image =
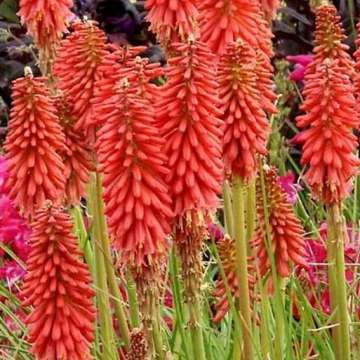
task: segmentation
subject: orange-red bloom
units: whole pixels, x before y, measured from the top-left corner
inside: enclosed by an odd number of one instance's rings
[[[260,0],[261,7],[266,17],[270,22],[272,18],[273,18],[277,11],[280,5],[280,1],[278,0]]]
[[[9,167],[9,174],[8,185],[10,190],[9,194],[11,198],[26,216],[32,215],[35,209],[42,207],[46,199],[58,202],[62,200],[65,186],[64,165],[59,153],[65,150],[65,139],[59,121],[56,108],[46,86],[48,80],[44,78],[33,78],[31,74],[15,81],[13,87],[13,105],[9,125],[9,131],[5,145]]]
[[[359,126],[359,118],[356,108],[356,102],[354,96],[354,88],[348,74],[338,61],[329,60],[316,67],[315,73],[307,73],[305,77],[305,87],[303,92],[305,100],[301,109],[306,113],[297,118],[297,125],[304,130],[296,137],[296,141],[303,144],[303,151],[301,163],[308,166],[306,178],[314,194],[326,204],[330,204],[341,201],[348,195],[350,188],[350,180],[358,171],[359,162],[355,154],[357,146],[357,140],[351,131]]]
[[[282,277],[288,277],[290,274],[290,261],[300,265],[306,266],[306,252],[305,248],[304,231],[299,220],[294,214],[293,209],[280,185],[278,176],[275,168],[271,168],[265,171],[265,184],[269,219],[271,250],[273,254],[278,274]],[[257,193],[258,223],[253,243],[257,250],[257,257],[260,274],[263,275],[271,268],[271,262],[266,245],[266,231],[265,226],[266,220],[263,205],[262,190],[260,184],[257,185]]]
[[[54,65],[54,74],[57,79],[56,86],[63,91],[70,103],[71,111],[71,115],[75,121],[74,128],[76,130],[88,131],[89,128],[97,124],[97,120],[94,116],[94,110],[91,104],[91,100],[94,94],[94,88],[95,82],[101,78],[99,67],[107,53],[105,44],[106,38],[104,32],[98,28],[94,22],[86,21],[88,22],[78,22],[73,25],[74,31],[70,36],[63,40],[58,50],[56,61]]]
[[[314,61],[310,66],[308,72],[316,72],[316,66],[324,62],[325,59],[336,59],[339,65],[344,67],[346,72],[352,77],[354,74],[353,62],[348,52],[349,47],[342,42],[346,37],[340,23],[341,19],[339,15],[337,15],[337,8],[333,5],[324,5],[317,8],[316,13],[316,22],[315,41],[314,39],[315,46],[313,50],[314,56]]]
[[[358,114],[359,113],[360,115],[360,21],[357,25],[357,33],[358,35],[356,41],[356,46],[357,50],[355,51],[354,55],[356,62],[355,66],[356,74],[354,79],[355,91],[355,95],[357,99]]]
[[[149,10],[147,17],[150,22],[150,30],[157,34],[158,38],[162,43],[166,44],[187,39],[190,34],[196,35],[197,30],[196,20],[198,16],[198,11],[195,5],[196,0],[146,0],[145,6]]]
[[[260,5],[257,0],[199,0],[197,4],[199,9],[199,18],[201,33],[201,40],[207,43],[214,52],[220,55],[225,52],[227,44],[240,38],[248,43],[254,48],[259,48],[269,56],[271,56],[271,46],[268,44],[271,38],[270,31],[267,27],[260,9]]]
[[[131,80],[134,76],[128,69],[112,89],[109,89],[106,100],[97,103],[97,115],[104,125],[98,132],[97,154],[104,176],[104,196],[110,231],[114,238],[114,246],[121,251],[124,260],[134,265],[143,265],[149,257],[162,253],[167,249],[166,237],[171,233],[170,223],[172,218],[171,201],[168,187],[163,179],[168,172],[166,165],[167,159],[163,151],[164,142],[154,124],[155,114],[153,106],[148,100],[140,95],[137,88]]]
[[[92,300],[94,293],[90,286],[91,280],[88,268],[81,260],[82,255],[78,249],[77,240],[73,234],[73,226],[69,215],[61,208],[55,206],[47,205],[42,209],[37,211],[32,227],[31,244],[31,249],[27,264],[28,273],[25,278],[21,295],[23,306],[34,306],[25,322],[29,328],[29,341],[32,345],[32,351],[38,360],[70,359],[77,360],[90,359],[90,343],[94,340],[93,329],[96,315]]]
[[[170,171],[165,180],[169,183],[174,203],[176,216],[182,216],[188,211],[200,211],[214,209],[218,206],[218,195],[221,190],[223,167],[221,157],[222,122],[219,118],[220,112],[218,108],[220,104],[218,96],[215,67],[215,57],[204,43],[195,41],[184,44],[174,44],[173,48],[179,55],[169,60],[169,66],[167,70],[168,81],[162,89],[162,98],[158,105],[158,116],[166,142],[164,150],[169,158],[169,164]]]
[[[73,6],[73,0],[20,0],[20,9],[18,13],[21,18],[22,23],[26,25],[29,33],[33,38],[38,48],[47,51],[52,51],[54,46],[57,44],[61,37],[63,32],[65,32],[68,19],[70,18],[72,14],[70,10]]]
[[[238,279],[236,273],[236,258],[235,241],[227,235],[219,241],[217,243],[218,252],[227,282],[232,295],[236,299],[241,301],[241,296],[238,285]],[[221,278],[216,281],[216,285],[213,294],[217,301],[215,305],[215,314],[212,320],[216,323],[219,323],[226,315],[230,308],[224,280]],[[250,295],[250,299],[255,299],[254,289],[256,282],[256,277],[253,275],[257,273],[251,261],[253,259],[249,259],[248,266],[248,280]]]
[[[92,154],[92,150],[83,135],[78,131],[73,128],[74,121],[70,113],[65,96],[59,96],[56,100],[56,105],[60,122],[65,136],[65,142],[66,146],[63,152],[61,153],[65,167],[64,176],[66,180],[65,190],[66,202],[69,205],[77,205],[85,194],[85,188],[90,178],[90,172],[95,170]]]
[[[250,180],[255,174],[257,166],[257,154],[265,155],[267,151],[266,148],[266,143],[270,130],[266,115],[263,109],[262,100],[263,93],[260,93],[257,82],[257,64],[256,53],[249,45],[239,40],[228,45],[226,53],[221,57],[219,65],[218,76],[220,87],[220,97],[223,101],[222,109],[224,114],[223,117],[225,125],[224,138],[223,142],[224,150],[225,171],[229,176],[237,175],[246,181]]]

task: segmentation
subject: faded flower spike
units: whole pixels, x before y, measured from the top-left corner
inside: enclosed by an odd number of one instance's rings
[[[198,16],[198,11],[195,4],[197,0],[146,0],[145,5],[149,12],[148,13],[147,17],[150,23],[150,30],[154,32],[160,41],[165,45],[171,44],[173,42],[186,40],[189,36],[198,33],[196,21]]]
[[[304,231],[299,220],[295,215],[291,204],[288,202],[286,194],[281,187],[276,169],[272,167],[264,171],[264,178],[267,201],[269,219],[268,219],[270,231],[270,243],[271,249],[267,249],[266,242],[266,221],[263,203],[263,196],[261,187],[258,181],[257,189],[258,226],[253,240],[253,244],[257,251],[257,257],[260,274],[264,276],[271,267],[271,261],[267,250],[272,250],[278,275],[282,277],[287,277],[291,274],[290,263],[291,261],[298,265],[307,266],[306,260],[307,254],[305,247]]]
[[[9,130],[5,145],[6,155],[8,162],[9,179],[8,180],[9,196],[20,209],[23,214],[27,216],[33,215],[36,208],[41,208],[47,199],[56,202],[61,202],[64,192],[65,185],[64,166],[59,153],[65,150],[65,140],[54,103],[46,86],[48,78],[34,78],[30,74],[13,82],[13,106],[10,117]]]
[[[226,52],[220,59],[218,74],[220,89],[220,97],[223,101],[222,109],[225,126],[223,143],[224,151],[225,170],[228,176],[239,176],[247,182],[252,179],[255,174],[257,166],[257,156],[266,154],[266,144],[270,129],[265,112],[261,106],[261,96],[257,85],[256,66],[257,68],[256,53],[249,45],[242,41],[238,41],[229,44]]]
[[[339,202],[347,196],[351,188],[350,180],[358,172],[359,161],[355,153],[358,143],[352,129],[359,128],[359,119],[356,109],[356,101],[354,97],[354,87],[348,75],[338,61],[328,60],[323,64],[317,67],[315,73],[307,73],[305,79],[305,87],[303,93],[305,100],[301,108],[306,114],[297,117],[297,125],[304,130],[296,136],[295,140],[303,145],[303,151],[301,163],[308,166],[306,178],[314,194],[325,204],[330,204]]]
[[[74,129],[87,132],[89,129],[97,124],[97,120],[94,116],[94,110],[91,101],[94,95],[95,82],[101,78],[99,67],[107,53],[105,44],[106,40],[104,32],[97,27],[95,22],[88,21],[84,22],[77,22],[73,24],[74,32],[69,36],[63,40],[58,50],[58,54],[54,66],[54,74],[57,80],[56,85],[67,97],[70,107],[70,113],[74,120]]]
[[[28,272],[25,278],[21,294],[23,301],[22,306],[34,306],[25,321],[29,329],[29,341],[32,346],[32,351],[38,360],[55,360],[59,359],[76,360],[91,359],[90,352],[90,345],[94,338],[93,330],[96,314],[92,299],[95,292],[90,288],[91,280],[87,265],[81,260],[82,255],[78,248],[77,240],[73,234],[73,226],[70,218],[62,208],[46,204],[44,208],[37,211],[32,227],[32,234],[30,239],[31,249],[27,263]]]

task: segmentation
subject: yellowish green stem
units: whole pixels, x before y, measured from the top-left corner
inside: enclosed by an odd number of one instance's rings
[[[243,343],[243,359],[248,360],[254,359],[254,356],[252,340],[252,330],[250,306],[250,301],[248,281],[247,244],[245,224],[245,187],[240,178],[236,178],[233,185],[233,203],[234,225],[234,231],[236,254],[236,271],[239,287],[239,292],[241,296],[238,302],[241,323],[242,327]]]

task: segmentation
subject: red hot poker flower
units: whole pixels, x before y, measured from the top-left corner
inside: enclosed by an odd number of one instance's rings
[[[221,156],[222,121],[219,119],[220,113],[218,109],[219,104],[214,57],[204,43],[195,41],[184,44],[174,44],[173,49],[181,55],[169,60],[169,66],[167,70],[168,82],[162,89],[162,98],[158,105],[158,116],[166,142],[164,150],[169,158],[169,164],[170,172],[167,176],[167,181],[170,185],[175,207],[175,214],[180,217],[188,211],[200,211],[214,209],[218,206],[218,195],[221,190],[223,167]]]
[[[271,55],[271,46],[269,43],[271,37],[269,30],[265,24],[258,0],[199,0],[197,4],[199,9],[199,18],[201,34],[201,40],[207,43],[214,53],[221,55],[225,52],[227,44],[240,38],[248,43],[254,48],[259,48],[270,57]]]
[[[265,112],[261,106],[261,97],[257,84],[256,69],[257,65],[256,58],[256,52],[247,44],[240,40],[228,45],[226,53],[220,59],[218,74],[220,88],[220,98],[224,100],[222,108],[224,115],[225,131],[223,143],[224,151],[225,170],[229,176],[236,175],[240,176],[243,180],[248,181],[255,175],[257,164],[257,154],[266,155],[266,144],[270,129]]]
[[[21,295],[23,306],[33,306],[33,310],[25,321],[29,329],[29,341],[32,345],[32,351],[38,360],[70,359],[78,360],[90,359],[90,345],[94,338],[93,330],[96,314],[92,300],[94,293],[90,286],[91,280],[87,265],[83,263],[81,259],[82,255],[78,249],[77,240],[73,234],[73,227],[70,217],[62,208],[47,205],[42,209],[37,211],[32,227],[31,244],[31,249],[27,264],[28,273],[25,278]]]
[[[60,122],[62,126],[65,137],[66,148],[61,154],[64,162],[65,170],[64,175],[66,179],[65,191],[66,201],[67,205],[75,205],[79,204],[81,197],[85,196],[85,188],[90,178],[90,173],[95,170],[92,153],[92,150],[84,138],[84,136],[73,128],[73,120],[66,100],[64,96],[58,96],[56,99],[56,105]]]
[[[276,13],[280,5],[280,1],[278,0],[260,0],[261,6],[262,9],[265,15],[267,20],[271,21],[274,16]]]
[[[91,100],[94,94],[94,85],[96,81],[100,79],[101,75],[99,71],[99,67],[107,53],[105,44],[106,38],[104,32],[98,28],[94,22],[86,21],[88,22],[78,22],[73,25],[74,31],[70,36],[63,40],[58,50],[56,61],[54,65],[54,74],[57,79],[56,86],[66,94],[68,101],[71,101],[71,115],[75,121],[74,130],[88,131],[90,127],[96,125],[96,120],[94,117],[94,110],[91,104]]]
[[[51,52],[62,36],[62,33],[66,31],[66,25],[68,20],[72,14],[70,10],[73,6],[73,0],[20,0],[20,9],[18,14],[21,18],[22,23],[26,25],[29,33],[33,37],[37,47],[47,52]]]
[[[120,81],[109,91],[107,99],[97,105],[98,116],[104,124],[98,133],[97,153],[104,177],[104,196],[110,231],[114,238],[114,244],[117,249],[121,250],[124,261],[128,261],[132,265],[144,265],[149,257],[163,253],[167,248],[166,238],[171,232],[170,222],[172,218],[171,201],[167,185],[162,179],[168,172],[166,165],[167,158],[162,151],[164,144],[158,130],[154,125],[155,113],[151,103],[139,95],[135,86],[128,82],[127,77],[120,77]]]
[[[59,153],[65,150],[65,139],[57,115],[57,110],[46,86],[48,80],[44,78],[33,78],[31,74],[23,78],[16,80],[13,87],[13,107],[11,113],[9,125],[9,132],[6,140],[5,147],[7,154],[9,174],[8,185],[10,197],[26,216],[33,215],[35,209],[42,207],[46,199],[58,202],[62,199],[65,187],[64,166]]]
[[[339,66],[345,67],[347,74],[348,72],[352,78],[354,74],[353,62],[350,56],[347,52],[349,48],[347,45],[342,43],[342,42],[346,37],[340,23],[341,19],[337,12],[335,5],[324,5],[317,8],[316,13],[316,22],[315,41],[314,39],[315,46],[313,51],[314,55],[314,61],[307,72],[316,72],[316,65],[323,63],[325,59],[337,59]]]
[[[271,168],[265,171],[265,181],[269,218],[271,240],[271,245],[278,273],[282,277],[288,277],[290,274],[290,262],[307,267],[306,258],[307,254],[305,248],[304,231],[299,220],[295,215],[292,207],[287,198],[286,193],[282,190],[277,173],[275,168]],[[267,251],[265,239],[265,217],[263,207],[262,191],[259,183],[257,186],[258,226],[253,240],[253,244],[256,248],[260,274],[264,276],[271,266],[271,262]]]
[[[296,137],[296,141],[304,145],[301,163],[308,166],[306,178],[314,194],[326,204],[332,204],[340,201],[346,197],[350,190],[350,180],[358,171],[359,161],[355,154],[357,146],[357,138],[353,135],[352,130],[359,127],[359,117],[356,111],[356,102],[353,95],[354,89],[348,74],[338,61],[328,61],[318,66],[315,73],[307,73],[305,79],[305,87],[303,92],[305,100],[301,109],[306,113],[297,118],[297,125],[304,130]]]
[[[166,44],[187,39],[189,35],[194,34],[197,32],[196,20],[198,16],[198,11],[195,5],[196,0],[146,0],[145,6],[149,10],[147,17],[150,22],[150,30],[156,34],[161,42]]]
[[[354,55],[356,62],[355,66],[356,74],[354,79],[355,91],[355,95],[357,99],[357,104],[359,115],[360,113],[360,21],[357,25],[357,33],[358,35],[356,41],[356,45],[357,49],[354,54]]]

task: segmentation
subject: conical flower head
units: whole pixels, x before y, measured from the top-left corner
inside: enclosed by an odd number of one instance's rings
[[[75,121],[74,130],[88,131],[90,127],[96,125],[96,118],[94,118],[94,110],[91,104],[91,100],[94,95],[95,82],[100,79],[101,75],[99,71],[99,67],[107,53],[105,44],[106,38],[104,32],[98,28],[94,22],[87,21],[85,22],[78,22],[73,25],[74,31],[70,36],[63,40],[58,50],[57,57],[54,66],[54,74],[57,80],[56,85],[66,95],[71,107],[71,115]]]
[[[257,65],[256,56],[256,52],[247,44],[240,40],[228,45],[226,53],[221,57],[219,65],[218,74],[220,89],[220,97],[223,101],[222,111],[225,125],[223,145],[224,150],[225,171],[230,176],[239,176],[246,181],[250,180],[255,174],[257,166],[257,156],[266,154],[266,143],[269,132],[269,126],[266,115],[261,105],[261,98],[257,83],[256,69]]]
[[[90,179],[90,173],[95,170],[95,168],[91,149],[83,135],[78,131],[73,128],[74,122],[69,109],[67,101],[63,95],[58,95],[55,102],[59,118],[65,137],[65,142],[66,146],[64,150],[61,154],[65,168],[64,176],[66,180],[65,191],[66,203],[69,205],[75,205],[79,204],[81,197],[85,196],[86,190],[85,188]]]
[[[225,51],[228,43],[240,38],[248,43],[254,48],[259,48],[269,56],[271,56],[271,46],[269,42],[271,38],[270,32],[268,28],[265,24],[258,0],[201,0],[197,3],[199,10],[199,18],[201,33],[201,40],[207,43],[213,52],[222,55]]]
[[[32,215],[35,209],[42,207],[46,199],[58,202],[62,199],[65,187],[64,166],[59,153],[65,149],[65,139],[59,121],[56,108],[46,86],[48,80],[44,78],[34,78],[30,74],[24,78],[17,79],[13,85],[13,106],[10,117],[9,130],[5,145],[6,155],[8,162],[9,179],[8,180],[9,196],[25,215]]]
[[[354,55],[356,63],[355,66],[356,74],[354,78],[355,94],[356,100],[357,98],[357,104],[359,115],[360,113],[360,21],[357,25],[357,30],[356,49]]]
[[[196,5],[196,0],[146,0],[145,5],[148,11],[147,17],[150,23],[150,30],[154,32],[160,41],[165,45],[174,42],[186,40],[189,36],[197,33],[197,27],[196,20],[198,16],[198,11]]]
[[[221,240],[216,243],[219,255],[226,279],[228,285],[232,295],[237,300],[241,300],[241,294],[239,290],[238,279],[236,273],[236,256],[235,241],[226,234]],[[215,314],[212,320],[216,323],[219,323],[226,315],[230,308],[228,297],[226,291],[226,287],[224,279],[220,277],[220,279],[216,281],[215,288],[213,294],[216,300],[215,309]],[[248,264],[248,282],[251,300],[255,298],[254,290],[256,282],[256,277],[252,274],[256,274],[256,270],[251,262],[254,259],[249,259]]]
[[[67,23],[72,14],[70,10],[73,6],[73,0],[20,0],[20,8],[18,14],[21,18],[22,23],[26,25],[29,33],[34,39],[36,45],[39,49],[44,50],[50,55],[56,45],[65,31],[66,31]]]
[[[215,209],[218,205],[218,195],[221,190],[223,167],[221,156],[222,122],[219,118],[220,113],[218,109],[219,103],[214,57],[203,42],[189,42],[185,44],[174,44],[173,48],[179,55],[169,60],[169,66],[167,70],[168,81],[162,89],[162,98],[158,105],[157,113],[160,125],[166,141],[164,150],[169,158],[169,164],[170,171],[166,178],[170,186],[175,208],[175,215],[182,216],[188,211],[201,211]]]
[[[277,271],[280,277],[288,277],[291,271],[290,266],[291,261],[296,264],[306,266],[306,258],[307,254],[305,248],[304,231],[299,220],[295,215],[291,204],[288,202],[286,194],[282,189],[277,172],[275,168],[270,168],[265,170],[264,178],[268,211],[269,216],[268,221],[271,239],[269,239],[271,249],[267,249],[266,242],[266,222],[263,204],[263,195],[261,185],[257,183],[257,195],[258,223],[256,232],[254,236],[253,243],[257,251],[257,257],[260,274],[264,276],[271,267],[271,258],[268,253],[268,250],[272,251]]]
[[[25,277],[21,294],[23,301],[23,306],[34,306],[25,322],[29,329],[29,341],[32,346],[32,351],[38,360],[72,359],[76,360],[90,359],[90,345],[94,337],[93,330],[96,314],[92,299],[95,294],[90,286],[91,280],[87,265],[81,260],[82,255],[78,249],[77,240],[73,234],[73,227],[69,215],[61,208],[47,204],[43,209],[37,211],[32,227],[32,234],[30,239],[31,249],[27,264],[28,273]]]
[[[346,37],[343,29],[341,25],[341,19],[337,12],[335,5],[324,5],[317,8],[316,13],[316,22],[315,41],[314,39],[315,46],[313,50],[314,56],[313,65],[310,66],[309,72],[314,72],[316,71],[315,67],[326,59],[337,59],[339,66],[343,66],[352,77],[354,73],[353,67],[353,63],[351,58],[347,51],[349,47],[346,44],[342,43]]]
[[[150,257],[163,253],[167,248],[166,238],[171,232],[170,222],[172,218],[171,201],[168,187],[163,179],[168,173],[166,165],[167,159],[163,151],[164,142],[154,124],[155,112],[151,103],[139,95],[136,88],[124,77],[108,93],[107,99],[97,105],[98,117],[104,125],[98,132],[97,155],[104,177],[104,196],[110,232],[114,239],[114,246],[121,251],[123,259],[134,265],[141,265]]]
[[[351,179],[358,171],[359,161],[355,154],[357,147],[357,140],[352,131],[359,126],[359,117],[356,111],[356,102],[354,96],[354,88],[348,74],[338,62],[329,60],[317,67],[315,73],[307,73],[305,87],[303,93],[305,100],[302,106],[305,115],[298,116],[297,123],[298,127],[304,130],[296,137],[296,141],[303,145],[301,163],[307,166],[306,179],[314,194],[325,204],[332,204],[340,201],[347,196],[351,188],[350,183]]]

